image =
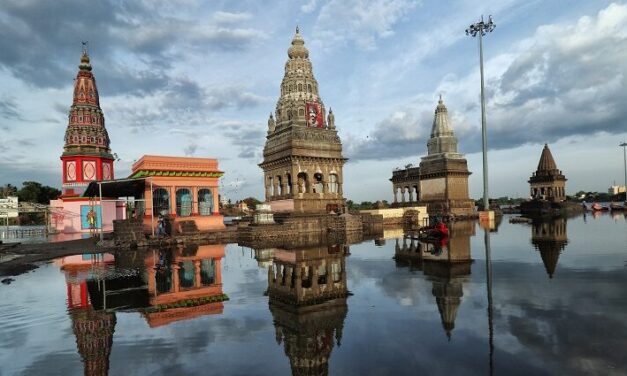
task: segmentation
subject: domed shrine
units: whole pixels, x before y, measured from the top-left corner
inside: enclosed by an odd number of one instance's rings
[[[347,159],[342,156],[342,145],[335,126],[335,118],[331,109],[327,112],[319,93],[318,83],[314,77],[308,49],[297,27],[288,52],[288,59],[285,65],[285,73],[281,85],[280,96],[274,113],[269,115],[266,141],[263,153],[264,161],[258,165],[263,169],[264,175],[265,197],[274,212],[320,213],[335,210],[343,204],[342,169]]]

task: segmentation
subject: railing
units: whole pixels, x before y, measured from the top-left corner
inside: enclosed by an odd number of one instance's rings
[[[14,229],[0,228],[0,239],[18,239],[23,238],[46,237],[46,227],[40,228],[22,228]]]

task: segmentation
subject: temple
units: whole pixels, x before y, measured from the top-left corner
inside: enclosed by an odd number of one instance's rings
[[[468,177],[470,175],[464,155],[458,152],[457,141],[450,122],[447,109],[440,96],[436,109],[430,138],[427,143],[428,154],[422,158],[419,168],[409,165],[404,169],[395,170],[391,179],[393,185],[394,199],[394,206],[416,205],[417,200],[420,205],[426,205],[429,214],[448,214],[456,216],[464,216],[474,214],[474,201],[469,198]]]
[[[72,324],[72,330],[76,338],[77,349],[83,363],[85,375],[104,376],[108,375],[109,367],[109,357],[111,352],[116,322],[116,314],[102,310],[96,310],[93,305],[89,291],[88,281],[94,278],[96,274],[103,272],[105,266],[113,263],[113,257],[107,254],[102,255],[90,255],[68,256],[58,261],[65,276],[67,288],[67,303],[68,311]]]
[[[222,260],[225,255],[225,245],[204,245],[200,246],[191,244],[184,247],[179,247],[172,249],[161,249],[151,254],[146,254],[145,260],[145,266],[150,306],[157,309],[145,311],[144,315],[151,328],[162,326],[178,321],[192,319],[200,316],[216,314],[222,314],[224,309],[222,283]],[[165,310],[159,307],[175,306]],[[187,303],[178,307],[180,302]]]
[[[64,234],[90,233],[102,227],[106,230],[112,230],[112,220],[119,217],[123,209],[114,202],[97,202],[81,196],[91,182],[114,179],[114,158],[111,153],[109,136],[105,127],[105,120],[99,101],[99,96],[87,49],[84,48],[81,56],[78,73],[74,83],[73,101],[69,111],[67,128],[65,134],[63,152],[61,156],[62,166],[62,195],[60,199],[51,201],[52,212],[51,227],[58,232]]]
[[[313,74],[312,65],[309,59],[309,53],[297,28],[288,52],[288,59],[285,65],[285,73],[281,86],[279,99],[276,105],[275,113],[269,115],[266,141],[263,153],[264,161],[258,165],[263,169],[266,201],[270,203],[273,212],[321,213],[335,210],[343,204],[343,181],[342,168],[347,159],[342,156],[342,145],[336,129],[334,115],[330,109],[327,116],[325,106],[319,94],[318,84]]]
[[[395,253],[394,257],[397,267],[407,267],[412,271],[421,271],[432,283],[432,294],[435,299],[442,326],[446,335],[450,339],[455,326],[455,321],[463,296],[463,283],[468,282],[468,277],[471,273],[471,266],[472,262],[470,244],[470,239],[474,234],[474,222],[466,221],[459,221],[450,223],[451,237],[433,242],[424,242],[412,239],[396,239]]]
[[[293,375],[327,375],[329,371],[329,361],[334,345],[341,345],[344,321],[348,312],[347,299],[349,295],[347,288],[345,259],[349,253],[348,246],[336,244],[301,247],[294,249],[276,249],[273,262],[268,271],[268,289],[269,305],[275,325],[277,345],[283,344],[285,353],[289,359]]]
[[[558,217],[548,220],[540,218],[535,218],[532,224],[531,242],[535,248],[539,252],[546,271],[550,279],[552,279],[556,269],[560,253],[563,251],[568,243],[567,234],[567,219],[564,217]]]
[[[532,198],[545,200],[553,202],[557,202],[564,201],[566,197],[565,190],[565,183],[567,179],[557,167],[551,152],[546,143],[543,148],[536,172],[532,174],[529,180],[530,188],[530,194]]]
[[[185,227],[192,227],[192,230],[208,230],[225,228],[223,217],[219,212],[219,179],[224,173],[219,168],[217,159],[206,158],[180,157],[145,155],[133,164],[130,179],[146,178],[150,183],[145,185],[143,196],[146,200],[146,209],[143,217],[145,228],[150,229],[154,224],[154,218],[161,214],[171,218],[174,232],[186,232]]]

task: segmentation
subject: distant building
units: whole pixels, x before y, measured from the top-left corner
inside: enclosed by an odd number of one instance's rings
[[[556,202],[564,201],[566,197],[565,190],[565,183],[567,180],[561,171],[557,167],[551,152],[547,144],[545,143],[536,172],[532,174],[528,182],[530,183],[530,194],[533,199],[538,199]]]
[[[267,138],[263,153],[264,161],[258,165],[263,169],[264,175],[265,197],[274,212],[330,212],[343,204],[343,166],[347,159],[342,156],[342,145],[335,126],[334,116],[332,111],[325,117],[325,107],[319,94],[318,84],[313,74],[309,53],[297,28],[291,46],[288,50],[288,60],[285,65],[285,73],[281,86],[281,95],[276,105],[275,114],[269,117]]]
[[[627,187],[618,185],[613,185],[608,189],[608,193],[611,195],[615,195],[626,192],[626,188]]]
[[[458,142],[451,126],[446,107],[440,97],[435,113],[431,136],[427,144],[428,154],[423,157],[419,167],[408,166],[404,169],[395,170],[391,179],[394,191],[394,206],[404,206],[418,201],[421,205],[426,205],[429,214],[445,214],[464,215],[473,214],[475,205],[473,200],[469,198],[468,177],[470,175],[464,155],[458,152]]]

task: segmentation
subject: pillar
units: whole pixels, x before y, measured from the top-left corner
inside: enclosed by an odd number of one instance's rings
[[[393,202],[395,203],[399,202],[397,200],[397,188],[394,184],[393,187]]]
[[[148,288],[149,294],[153,294],[155,295],[157,294],[156,281],[156,268],[154,267],[149,267],[148,270]]]
[[[173,282],[173,291],[171,292],[179,292],[180,290],[180,286],[179,273],[180,267],[178,264],[174,264],[170,267],[172,268]]]
[[[169,202],[170,206],[170,213],[168,214],[176,214],[176,187],[172,186],[167,190],[170,192],[170,198]]]
[[[401,197],[402,203],[405,203],[406,202],[405,195],[405,187],[401,187]]]
[[[219,198],[218,189],[217,187],[213,187],[211,188],[213,204],[212,206],[213,208],[213,215],[220,215],[219,208]]]
[[[214,261],[214,265],[215,269],[214,272],[215,280],[215,284],[222,284],[221,264],[221,258],[215,258]]]
[[[199,260],[195,260],[193,261],[194,265],[194,286],[197,287],[201,287],[202,283],[201,282],[201,261]]]
[[[199,215],[198,198],[198,187],[191,187],[192,201],[192,211],[190,215],[195,216]]]

